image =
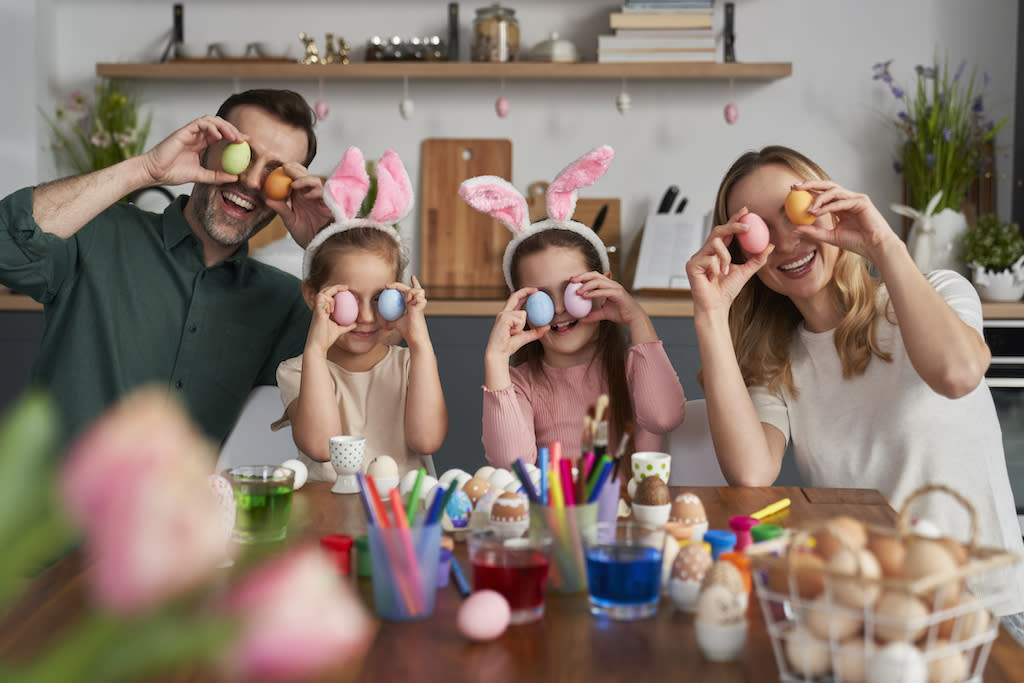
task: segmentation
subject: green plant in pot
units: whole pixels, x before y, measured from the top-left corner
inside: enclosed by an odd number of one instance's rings
[[[963,258],[971,268],[972,278],[981,298],[986,301],[998,302],[1017,301],[1024,295],[1024,239],[1017,224],[1001,220],[994,213],[979,217],[976,225],[965,232],[960,239],[963,250]]]

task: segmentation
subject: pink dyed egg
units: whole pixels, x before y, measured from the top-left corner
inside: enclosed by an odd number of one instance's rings
[[[583,283],[569,283],[566,288],[564,293],[563,302],[566,311],[575,318],[580,319],[585,317],[592,311],[592,301],[579,295],[578,292]]]
[[[489,589],[485,589],[474,592],[459,605],[456,617],[456,624],[459,631],[464,637],[474,641],[485,641],[492,640],[500,636],[506,629],[509,624],[510,616],[510,607],[505,597],[496,591]]]
[[[347,326],[354,323],[358,315],[358,305],[354,296],[350,291],[346,290],[336,294],[334,298],[334,308],[332,316],[336,323],[342,326]]]
[[[329,106],[326,101],[321,99],[316,102],[314,109],[317,119],[321,121],[325,120],[327,118],[329,111]]]
[[[724,117],[726,122],[730,125],[734,124],[738,118],[738,110],[737,106],[733,103],[728,103],[724,109]]]
[[[505,118],[508,114],[510,110],[510,102],[506,96],[500,96],[495,103],[495,110],[499,118]]]
[[[747,213],[739,219],[739,222],[748,226],[748,231],[744,233],[738,233],[738,239],[740,244],[748,253],[755,254],[759,254],[769,245],[769,230],[766,224],[759,215],[752,213]]]

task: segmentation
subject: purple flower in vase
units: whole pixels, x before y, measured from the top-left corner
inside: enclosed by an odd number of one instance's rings
[[[983,97],[980,95],[975,98],[971,108],[972,111],[976,113],[980,113],[984,111],[983,101]]]
[[[967,64],[966,60],[962,60],[960,64],[953,79],[954,82],[959,81],[965,69]]]
[[[902,99],[905,93],[903,89],[898,86],[894,84],[891,87],[891,91],[894,97],[898,99]]]
[[[952,133],[950,128],[946,127],[942,129],[942,139],[947,142],[951,141]]]
[[[935,156],[932,152],[926,155],[926,165],[930,168],[934,168],[936,160]]]

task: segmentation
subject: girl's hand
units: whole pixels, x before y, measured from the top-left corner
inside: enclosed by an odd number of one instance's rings
[[[412,346],[425,342],[429,342],[428,330],[425,320],[425,309],[427,302],[424,290],[415,276],[411,276],[412,286],[399,282],[391,282],[387,287],[402,292],[405,304],[405,313],[395,321],[384,321],[385,329],[397,329],[408,344]]]
[[[737,221],[749,211],[745,207],[730,218],[730,222],[714,227],[705,243],[690,259],[685,266],[695,307],[704,311],[721,310],[727,312],[738,293],[747,282],[765,263],[769,254],[775,249],[771,243],[761,254],[751,256],[742,264],[733,264],[729,246],[737,234],[748,230],[747,226]]]
[[[278,213],[287,229],[297,243],[305,249],[317,233],[333,221],[333,215],[323,200],[323,183],[318,176],[310,175],[305,167],[298,163],[290,162],[283,166],[285,173],[293,180],[288,197],[284,200],[265,199],[266,205]]]
[[[792,187],[812,192],[815,196],[807,211],[816,216],[831,214],[839,219],[834,228],[821,226],[817,223],[808,226],[796,225],[795,231],[821,242],[835,245],[854,252],[877,264],[883,250],[899,238],[867,195],[850,191],[831,181],[805,181]]]
[[[339,325],[332,317],[334,306],[334,297],[340,292],[348,289],[348,285],[331,285],[317,293],[314,303],[311,322],[306,344],[307,348],[312,348],[326,356],[327,352],[343,334],[355,329],[356,323],[346,326]]]
[[[607,319],[619,323],[630,325],[635,321],[646,317],[646,313],[639,304],[625,289],[620,283],[598,272],[592,271],[574,277],[569,281],[583,283],[577,292],[583,298],[592,300],[594,305],[591,311],[581,322],[596,322]]]
[[[539,339],[549,330],[550,324],[534,329],[526,329],[527,319],[525,308],[525,300],[538,289],[533,287],[527,287],[514,292],[507,300],[502,310],[497,316],[485,350],[485,355],[497,355],[504,358],[506,362],[515,352],[527,344]]]

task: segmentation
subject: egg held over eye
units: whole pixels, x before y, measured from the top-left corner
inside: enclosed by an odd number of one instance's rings
[[[547,325],[552,321],[554,314],[554,308],[553,303],[549,295],[542,291],[538,291],[530,295],[527,299],[525,307],[528,320],[533,328],[538,328]]]
[[[815,216],[807,212],[807,210],[813,200],[813,194],[804,190],[791,190],[787,196],[785,202],[785,211],[789,220],[798,225],[809,225],[815,222]]]
[[[251,158],[251,150],[249,144],[245,141],[229,144],[224,148],[221,159],[221,166],[225,172],[237,175],[245,171],[249,165]]]
[[[566,287],[563,298],[563,305],[568,313],[577,319],[581,319],[587,316],[592,310],[592,301],[581,296],[577,291],[582,287],[582,283],[569,283]]]
[[[769,230],[765,222],[759,215],[752,213],[748,213],[740,218],[738,222],[748,226],[748,230],[742,233],[738,233],[737,237],[743,249],[752,254],[760,254],[769,245]]]
[[[394,321],[399,319],[405,313],[405,301],[402,292],[396,289],[392,289],[388,288],[383,290],[379,296],[377,305],[380,315],[387,321]]]
[[[332,313],[332,318],[338,325],[345,326],[353,324],[358,316],[358,305],[354,296],[350,291],[346,290],[337,293],[334,297],[334,309]]]
[[[289,194],[292,180],[287,174],[282,167],[277,167],[269,174],[264,182],[264,191],[268,198],[275,200],[284,200]]]

